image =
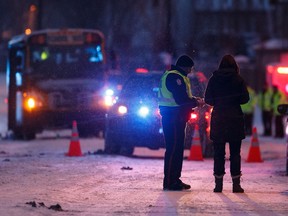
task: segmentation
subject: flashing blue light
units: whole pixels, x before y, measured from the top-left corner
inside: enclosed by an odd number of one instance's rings
[[[142,117],[144,118],[147,117],[148,113],[149,115],[149,108],[145,106],[144,106],[140,108],[138,114]]]
[[[105,91],[105,95],[108,96],[113,96],[114,95],[114,91],[112,89],[108,89]]]

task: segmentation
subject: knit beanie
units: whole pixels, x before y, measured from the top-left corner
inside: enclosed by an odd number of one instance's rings
[[[180,56],[176,62],[176,66],[185,67],[192,67],[194,66],[194,62],[193,61],[190,57],[186,55],[181,55],[183,56]]]

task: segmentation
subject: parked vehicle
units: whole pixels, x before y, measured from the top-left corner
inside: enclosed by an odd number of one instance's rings
[[[147,147],[151,149],[158,149],[164,146],[163,132],[161,124],[161,118],[158,107],[158,86],[162,73],[152,72],[147,73],[136,73],[131,75],[123,86],[122,90],[116,103],[111,108],[106,115],[105,146],[105,152],[115,154],[119,154],[132,155],[135,147]]]

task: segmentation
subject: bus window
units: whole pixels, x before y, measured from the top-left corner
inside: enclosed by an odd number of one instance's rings
[[[92,45],[66,46],[36,46],[34,45],[31,49],[31,59],[30,66],[33,72],[38,75],[43,75],[43,77],[49,77],[60,78],[67,77],[68,73],[63,73],[63,71],[68,71],[73,70],[73,73],[70,73],[71,78],[76,77],[97,77],[103,75],[97,68],[103,64],[103,54],[99,46]]]

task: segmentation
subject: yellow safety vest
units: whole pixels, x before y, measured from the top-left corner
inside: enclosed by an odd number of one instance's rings
[[[159,102],[158,100],[159,106],[163,106],[174,107],[179,106],[175,101],[172,94],[167,88],[166,83],[166,79],[168,75],[172,73],[180,75],[183,79],[185,83],[186,87],[186,91],[190,99],[191,98],[192,98],[191,88],[190,81],[188,77],[183,75],[179,72],[177,70],[174,70],[170,71],[166,71],[163,75],[160,82],[160,86],[158,94],[158,96]]]
[[[283,104],[287,103],[286,96],[284,93],[279,90],[276,94],[273,94],[273,113],[276,115],[280,115],[280,114],[277,109],[279,104]]]
[[[272,99],[272,89],[270,88],[268,88],[266,92],[265,91],[264,95],[262,91],[259,95],[258,101],[259,105],[259,106],[262,110],[267,111],[272,111],[273,108],[271,103]]]
[[[248,89],[250,99],[248,103],[244,104],[241,105],[241,106],[243,113],[253,113],[255,107],[257,102],[257,99],[255,91],[250,87],[248,85],[247,89]]]

